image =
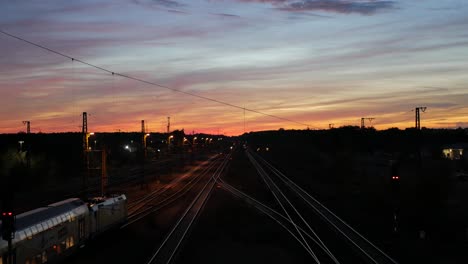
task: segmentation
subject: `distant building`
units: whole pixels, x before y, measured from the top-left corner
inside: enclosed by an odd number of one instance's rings
[[[453,144],[444,146],[442,149],[442,153],[443,157],[444,157],[451,160],[455,160],[464,159],[464,154],[468,152],[465,151],[468,151],[468,144],[466,143],[460,143],[456,144]]]

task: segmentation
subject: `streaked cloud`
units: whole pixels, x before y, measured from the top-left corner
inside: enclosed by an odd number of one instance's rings
[[[251,2],[268,3],[281,10],[294,12],[313,11],[317,11],[347,14],[355,13],[363,15],[371,15],[381,11],[394,9],[396,4],[395,1],[381,0],[239,0],[242,2]]]
[[[456,9],[445,10],[460,1],[441,2],[437,1],[303,0],[229,0],[217,1],[195,0],[160,1],[142,0],[118,0],[108,3],[85,0],[70,4],[45,0],[38,4],[27,4],[16,1],[5,3],[0,11],[1,29],[99,66],[173,88],[304,123],[320,128],[327,128],[329,123],[340,125],[357,125],[363,115],[376,117],[372,124],[378,128],[414,126],[414,106],[428,106],[422,125],[430,127],[454,127],[468,122],[467,68],[468,62],[467,5],[457,5]],[[222,131],[232,134],[243,133],[243,110],[113,76],[10,38],[0,34],[0,133],[24,130],[21,120],[32,120],[33,129],[40,128],[43,132],[79,131],[81,111],[89,112],[90,129],[94,131],[138,131],[140,119],[144,119],[156,130],[163,131],[167,116],[171,116],[174,128],[210,132]],[[305,128],[299,125],[246,111],[246,131],[285,128]]]
[[[238,15],[223,13],[214,13],[211,15],[213,15],[225,18],[240,18],[240,16]]]

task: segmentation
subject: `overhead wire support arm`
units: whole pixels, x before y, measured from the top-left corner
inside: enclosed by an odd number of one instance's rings
[[[167,86],[128,75],[115,72],[110,70],[82,60],[73,57],[39,44],[33,42],[17,36],[6,32],[0,29],[0,33],[10,37],[24,42],[47,51],[83,64],[96,69],[103,71],[107,73],[136,81],[150,85],[155,86],[176,92],[184,94],[217,103],[222,104],[227,106],[262,115],[296,124],[306,127],[313,127],[308,124],[296,121],[286,118],[262,112],[254,109],[250,109],[219,100],[204,96],[180,90]]]
[[[421,129],[420,124],[420,112],[424,112],[423,113],[426,111],[427,107],[416,107],[415,110],[415,127],[418,131],[419,130]]]

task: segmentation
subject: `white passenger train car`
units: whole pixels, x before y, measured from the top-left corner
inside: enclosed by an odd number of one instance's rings
[[[77,198],[72,198],[27,212],[21,214],[16,217],[16,228],[15,237],[12,242],[14,264],[34,264],[56,262],[73,253],[77,248],[88,240],[105,231],[126,221],[127,215],[127,203],[125,195],[122,195],[109,198],[96,198],[87,203]],[[8,246],[6,241],[0,239],[0,264],[4,264],[8,251]]]
[[[90,236],[92,237],[107,230],[116,226],[120,225],[126,221],[127,217],[127,201],[125,195],[121,195],[116,197],[108,198],[96,198],[91,200],[89,204],[90,215],[90,219],[89,223],[91,232],[90,231]]]

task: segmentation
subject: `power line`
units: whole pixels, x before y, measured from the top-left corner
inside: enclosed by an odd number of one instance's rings
[[[10,37],[24,42],[39,48],[50,52],[55,54],[72,60],[105,72],[125,78],[150,85],[155,86],[173,91],[206,100],[225,105],[231,107],[255,113],[266,116],[285,121],[297,124],[308,127],[312,127],[310,125],[290,119],[281,117],[256,110],[243,107],[219,100],[204,96],[199,95],[192,93],[180,90],[167,86],[128,75],[115,72],[105,68],[95,65],[73,57],[52,49],[17,36],[6,32],[0,29],[0,33]]]

